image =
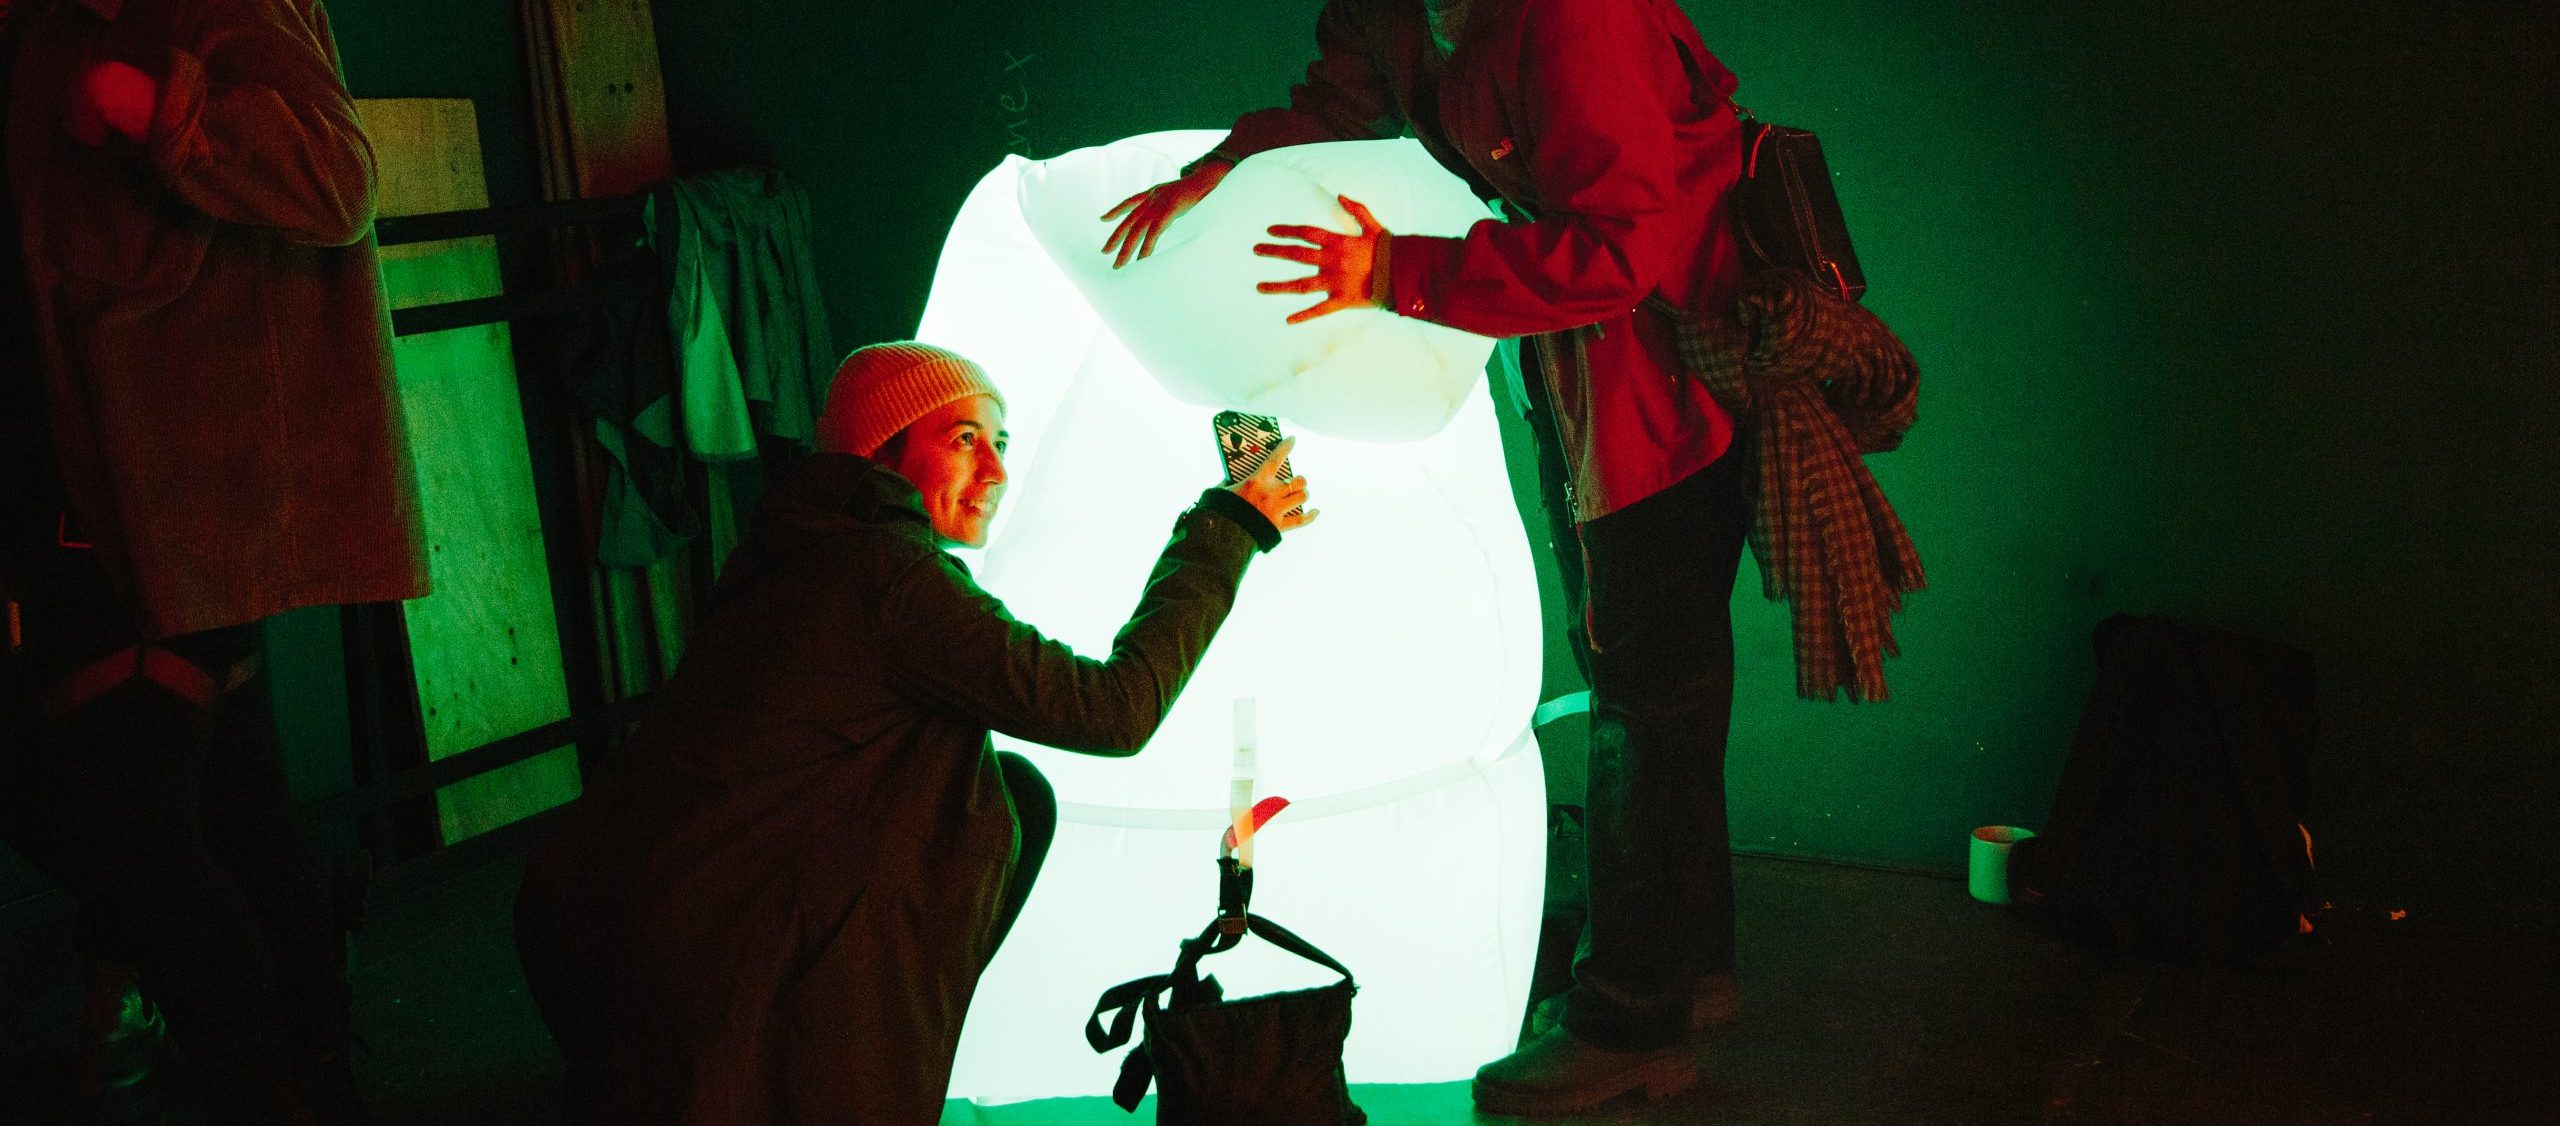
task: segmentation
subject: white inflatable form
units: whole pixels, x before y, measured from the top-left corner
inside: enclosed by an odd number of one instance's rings
[[[1311,267],[1250,253],[1274,223],[1295,223],[1352,233],[1358,227],[1335,201],[1341,195],[1365,204],[1389,231],[1457,236],[1491,215],[1466,187],[1411,141],[1329,143],[1277,149],[1242,163],[1213,192],[1163,234],[1152,256],[1116,271],[1098,248],[1113,226],[1093,219],[1132,192],[1174,174],[1179,165],[1220,139],[1209,132],[1152,134],[1023,166],[1017,196],[1029,227],[1051,258],[1168,394],[1187,404],[1285,417],[1301,430],[1363,440],[1406,441],[1439,432],[1481,378],[1492,340],[1375,309],[1346,310],[1291,327],[1286,316],[1318,302],[1319,295],[1258,295],[1252,283],[1308,275]]]
[[[1411,141],[1309,146],[1247,160],[1144,261],[1114,273],[1098,249],[1111,228],[1094,217],[1216,142],[1215,132],[1156,134],[1039,163],[1010,158],[981,181],[953,225],[917,337],[979,359],[1008,397],[1013,487],[974,571],[1019,617],[1092,657],[1107,653],[1178,513],[1221,475],[1208,418],[1226,406],[1280,415],[1324,516],[1253,566],[1226,626],[1153,742],[1133,760],[1098,759],[996,738],[1036,762],[1058,791],[1062,821],[1039,883],[1006,945],[982,981],[965,1030],[949,1093],[986,1102],[1108,1093],[1123,1053],[1094,1054],[1079,1031],[1103,988],[1170,967],[1177,940],[1197,932],[1215,910],[1214,854],[1227,814],[1235,700],[1257,700],[1260,792],[1294,802],[1257,841],[1256,908],[1342,959],[1361,983],[1346,1065],[1354,1083],[1436,1082],[1462,1078],[1512,1047],[1534,958],[1543,886],[1544,792],[1531,733],[1542,655],[1536,587],[1482,372],[1489,341],[1380,313],[1340,314],[1284,330],[1285,315],[1315,298],[1255,294],[1253,282],[1306,271],[1249,253],[1271,222],[1348,226],[1332,196],[1351,194],[1394,230],[1454,234],[1484,212]],[[1329,973],[1252,941],[1208,963],[1234,997],[1323,983]]]

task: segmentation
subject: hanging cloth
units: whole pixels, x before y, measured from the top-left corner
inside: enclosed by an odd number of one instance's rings
[[[654,191],[645,218],[653,244],[667,260],[670,284],[667,317],[677,348],[683,430],[690,455],[708,462],[755,457],[759,435],[784,439],[805,450],[813,441],[815,415],[836,361],[809,241],[809,206],[806,193],[776,170],[738,168],[670,181]]]
[[[1793,269],[1768,269],[1745,280],[1730,324],[1716,324],[1655,297],[1650,303],[1671,317],[1683,364],[1736,416],[1759,462],[1749,540],[1768,598],[1790,603],[1799,696],[1828,701],[1845,688],[1853,702],[1887,699],[1882,658],[1900,655],[1889,620],[1902,607],[1902,596],[1926,586],[1919,557],[1902,524],[1863,461],[1863,455],[1894,450],[1916,419],[1918,368],[1908,349],[1877,316]]]

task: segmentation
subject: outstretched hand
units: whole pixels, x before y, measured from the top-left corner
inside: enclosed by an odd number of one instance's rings
[[[1372,295],[1373,273],[1379,244],[1389,233],[1363,205],[1343,195],[1337,200],[1359,226],[1359,231],[1347,235],[1319,227],[1278,224],[1267,229],[1271,237],[1296,240],[1310,245],[1267,243],[1255,245],[1255,254],[1315,266],[1317,273],[1304,278],[1260,283],[1256,289],[1263,293],[1325,293],[1324,301],[1289,316],[1288,323],[1293,325],[1346,309],[1377,307]]]
[[[1296,437],[1288,437],[1278,443],[1253,473],[1243,479],[1225,487],[1255,507],[1282,533],[1289,532],[1313,522],[1321,511],[1303,508],[1309,494],[1308,480],[1302,476],[1281,480],[1282,468],[1296,442]]]
[[[1116,270],[1134,260],[1151,256],[1160,233],[1214,189],[1234,166],[1226,161],[1210,159],[1189,174],[1132,195],[1100,217],[1105,221],[1121,216],[1121,221],[1102,248],[1103,253],[1116,255],[1113,265]]]

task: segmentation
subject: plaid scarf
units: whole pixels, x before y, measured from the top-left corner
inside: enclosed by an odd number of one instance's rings
[[[1853,702],[1887,699],[1882,659],[1900,654],[1889,623],[1905,595],[1926,583],[1915,549],[1861,456],[1894,449],[1916,418],[1917,367],[1907,348],[1875,315],[1791,269],[1769,269],[1747,279],[1738,297],[1735,324],[1716,326],[1656,298],[1650,303],[1671,316],[1683,364],[1735,415],[1759,460],[1749,541],[1769,599],[1790,602],[1799,696],[1829,701],[1844,687]]]

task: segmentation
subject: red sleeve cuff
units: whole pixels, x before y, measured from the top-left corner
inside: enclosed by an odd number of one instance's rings
[[[1373,291],[1383,308],[1398,315],[1446,324],[1430,290],[1437,263],[1463,240],[1430,236],[1392,235],[1393,251],[1387,254],[1384,241],[1373,272]]]
[[[1368,298],[1373,306],[1390,309],[1394,307],[1392,276],[1392,248],[1396,235],[1383,234],[1376,239],[1373,254]]]

